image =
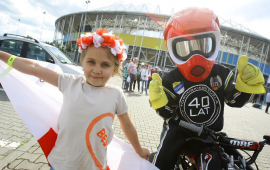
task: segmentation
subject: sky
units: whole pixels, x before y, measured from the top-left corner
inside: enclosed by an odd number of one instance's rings
[[[52,42],[55,28],[55,21],[60,17],[67,14],[86,11],[87,7],[85,0],[0,0],[0,35],[7,33],[23,35],[28,35],[38,40]],[[231,20],[248,28],[264,37],[270,39],[270,0],[191,0],[168,0],[164,1],[158,0],[151,0],[147,2],[144,0],[138,0],[134,1],[128,0],[89,0],[91,1],[88,7],[89,11],[106,6],[120,4],[133,4],[134,6],[145,4],[150,11],[154,11],[159,4],[161,14],[170,14],[172,10],[175,12],[190,7],[201,7],[213,10],[216,15],[226,20]]]

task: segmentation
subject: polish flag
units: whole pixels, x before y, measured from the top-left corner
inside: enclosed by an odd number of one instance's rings
[[[55,144],[58,132],[57,125],[58,118],[62,104],[63,98],[62,94],[57,87],[51,85],[35,77],[21,73],[14,69],[13,69],[4,77],[0,78],[0,82],[2,85],[16,112],[39,143],[46,157],[47,158]],[[147,161],[141,158],[136,153],[132,146],[126,143],[115,136],[108,146],[107,151],[108,151],[107,156],[108,164],[111,170],[157,170],[159,169]],[[60,73],[62,73],[61,67],[50,63],[33,60],[42,66]],[[0,60],[0,74],[4,72],[9,66]]]

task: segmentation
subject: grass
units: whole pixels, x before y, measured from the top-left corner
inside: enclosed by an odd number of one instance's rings
[[[22,146],[28,142],[28,140],[24,141],[22,141],[19,146],[18,148]]]

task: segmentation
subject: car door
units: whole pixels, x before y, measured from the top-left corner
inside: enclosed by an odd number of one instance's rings
[[[11,54],[17,56],[21,57],[22,55],[22,51],[24,43],[24,42],[19,40],[15,40],[5,39],[7,40],[3,40],[0,46],[0,50]]]
[[[49,53],[43,48],[40,46],[30,43],[28,43],[26,53],[26,58],[42,61],[49,62],[51,62],[53,59]]]

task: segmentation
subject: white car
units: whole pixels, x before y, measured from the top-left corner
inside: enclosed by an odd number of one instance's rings
[[[82,67],[77,65],[67,56],[63,53],[57,48],[48,44],[42,43],[35,39],[29,38],[23,36],[11,34],[4,34],[4,36],[0,36],[0,50],[11,54],[16,56],[42,61],[53,63],[57,65],[61,68],[64,73],[68,73],[72,74],[83,75]]]

